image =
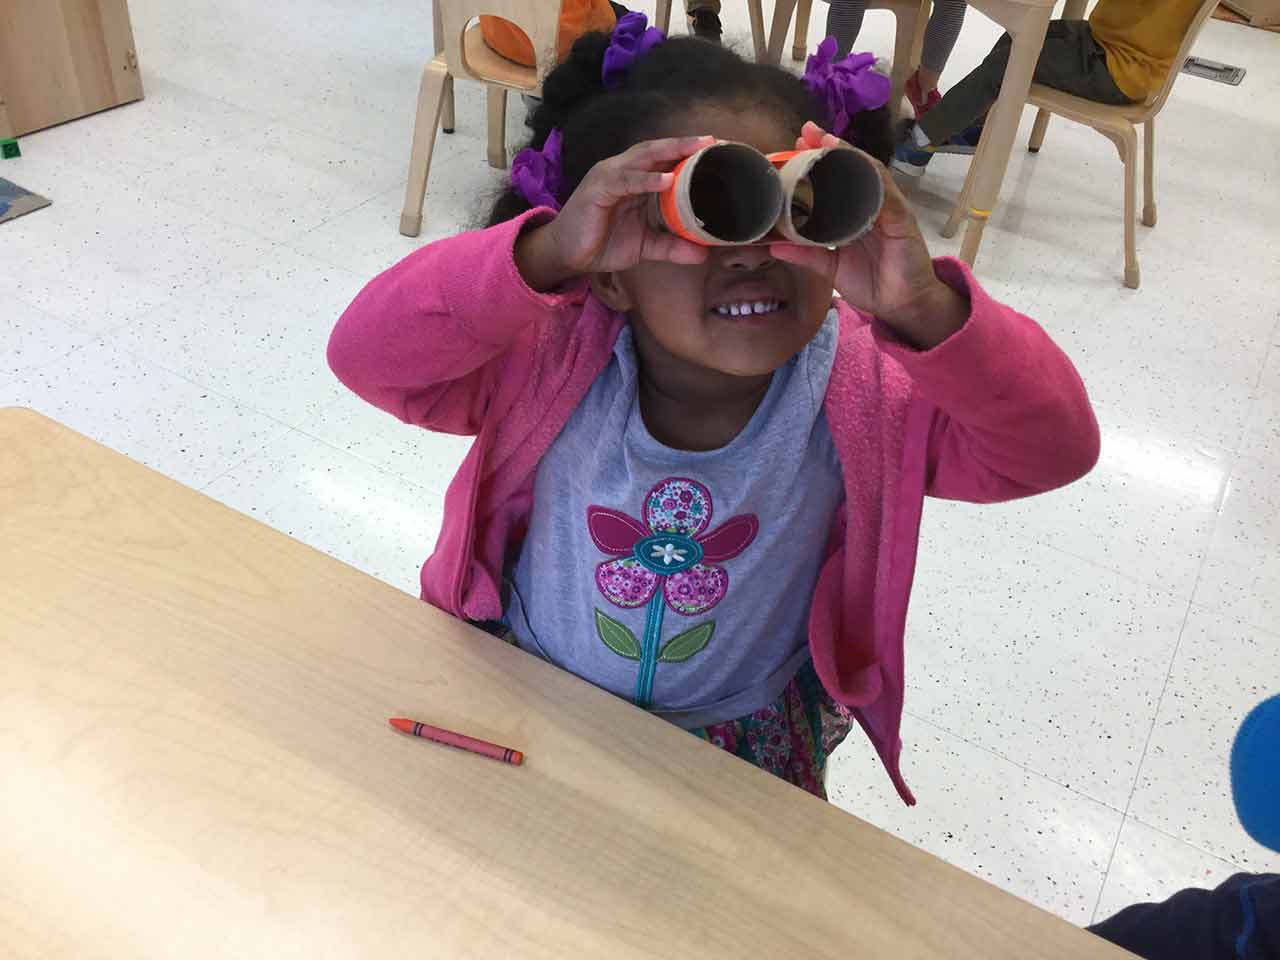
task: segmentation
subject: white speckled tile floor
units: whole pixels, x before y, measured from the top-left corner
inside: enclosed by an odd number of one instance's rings
[[[1240,88],[1182,77],[1161,117],[1157,155],[1158,227],[1138,229],[1143,289],[1121,287],[1120,169],[1111,145],[1091,131],[1055,119],[1038,157],[1016,149],[978,267],[989,290],[1038,318],[1078,362],[1105,428],[1103,461],[1088,479],[1054,495],[1000,508],[934,503],[926,508],[919,575],[909,622],[905,770],[921,804],[902,808],[858,735],[837,752],[828,778],[834,803],[1079,924],[1192,884],[1214,885],[1236,870],[1280,870],[1280,858],[1249,842],[1231,814],[1226,765],[1231,735],[1249,706],[1280,688],[1280,271],[1280,36],[1211,20],[1195,52],[1248,68]],[[27,404],[399,587],[416,593],[417,567],[438,532],[444,489],[468,441],[415,433],[344,394],[323,366],[329,325],[365,279],[423,243],[473,224],[502,176],[485,166],[483,97],[473,85],[458,84],[458,134],[438,139],[422,239],[409,241],[396,232],[418,74],[431,46],[429,8],[411,0],[370,0],[356,14],[335,0],[131,1],[147,100],[23,138],[23,158],[0,163],[0,175],[52,197],[53,207],[0,226],[0,405]],[[936,253],[959,249],[936,235],[966,170],[964,158],[939,157],[911,194]],[[942,86],[978,63],[1000,31],[972,12]],[[872,11],[858,46],[889,55],[892,17]],[[725,0],[729,33],[746,38],[745,4]],[[521,108],[509,110],[510,144],[519,142]],[[818,40],[826,8],[816,5],[811,40]]]

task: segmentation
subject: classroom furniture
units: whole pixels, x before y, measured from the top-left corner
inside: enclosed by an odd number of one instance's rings
[[[1280,28],[1280,0],[1222,0],[1223,5],[1241,17],[1252,26],[1267,29],[1275,30]]]
[[[895,15],[895,45],[891,69],[892,84],[889,106],[895,118],[899,115],[906,82],[917,61],[929,10],[928,0],[867,0],[866,9],[888,9]],[[767,41],[766,60],[774,64],[780,63],[793,13],[795,17],[795,31],[792,49],[792,60],[803,61],[808,53],[807,39],[811,14],[812,0],[776,0],[772,25]]]
[[[6,956],[45,958],[476,957],[741,960],[746,957],[909,957],[915,960],[1118,960],[1129,955],[553,667],[28,410],[0,410],[0,803],[0,939]],[[395,733],[386,719],[404,714],[525,751],[518,768]]]
[[[796,19],[796,32],[792,53],[794,60],[803,60],[806,54],[808,26],[812,0],[776,0],[770,27],[766,33],[762,0],[747,0],[752,28],[753,45],[757,62],[779,65],[794,12]],[[888,9],[894,13],[896,20],[895,49],[891,73],[892,82],[890,106],[896,116],[905,88],[905,84],[913,58],[912,54],[913,44],[918,48],[924,22],[921,18],[922,0],[868,0],[867,9]],[[655,23],[664,29],[668,28],[672,0],[658,0]]]
[[[768,38],[765,32],[762,0],[746,0],[751,27],[754,55],[757,62],[769,62],[767,58]],[[669,35],[672,5],[672,0],[657,0],[653,24]],[[681,7],[681,16],[684,16],[684,8],[682,0],[677,0]],[[778,60],[770,62],[777,64]]]
[[[971,162],[961,194],[941,232],[944,237],[953,237],[962,221],[967,221],[959,257],[972,267],[975,262],[986,223],[993,213],[1006,170],[1020,119],[1054,6],[1054,0],[969,0],[969,5],[1000,25],[1012,36],[1012,46],[999,97],[988,114],[975,156]],[[922,0],[922,13],[927,17],[928,0]]]
[[[1205,22],[1217,6],[1216,0],[1205,0],[1191,24],[1161,88],[1144,103],[1125,106],[1109,106],[1068,94],[1040,84],[1032,84],[1027,102],[1039,108],[1029,143],[1031,153],[1040,152],[1051,113],[1092,127],[1116,145],[1124,168],[1124,284],[1136,290],[1140,283],[1140,270],[1136,252],[1136,211],[1138,152],[1138,124],[1144,125],[1144,203],[1141,220],[1148,227],[1155,227],[1154,167],[1155,117],[1167,100],[1175,80]],[[1083,17],[1083,1],[1069,0],[1068,9]]]
[[[12,138],[144,97],[126,0],[0,0],[0,139]]]
[[[805,60],[808,54],[808,36],[813,0],[798,0],[795,6],[795,21],[794,36],[791,56],[794,61],[801,62]],[[869,0],[865,9],[892,9],[898,19],[897,27],[900,32],[903,28],[903,14],[909,15],[911,28],[908,32],[908,36],[915,36],[921,3],[916,0]],[[909,57],[904,58],[914,63],[916,57]],[[895,50],[895,69],[898,61],[897,51]],[[785,37],[785,23],[783,27]]]
[[[808,55],[808,34],[811,17],[813,0],[799,0],[796,7],[793,45],[791,55],[793,61],[800,62],[805,61]]]
[[[419,90],[404,205],[399,230],[405,236],[416,237],[420,234],[424,201],[437,128],[452,132],[454,124],[453,80],[459,76],[485,84],[487,93],[488,163],[499,170],[507,167],[505,136],[507,92],[513,90],[535,96],[540,95],[542,75],[549,71],[556,47],[560,8],[560,0],[433,0],[433,20],[436,54],[425,66]],[[491,49],[485,42],[475,18],[482,14],[501,17],[520,27],[530,39],[538,62],[533,68],[512,62]]]

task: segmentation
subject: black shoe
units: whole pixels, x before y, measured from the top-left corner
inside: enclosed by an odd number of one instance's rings
[[[694,37],[718,44],[722,42],[722,24],[718,15],[710,10],[697,10],[690,17],[690,28]]]

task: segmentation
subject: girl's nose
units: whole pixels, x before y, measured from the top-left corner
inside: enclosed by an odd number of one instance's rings
[[[768,245],[758,246],[733,246],[719,248],[721,263],[724,268],[733,271],[752,272],[764,269],[772,265],[776,261],[770,254]]]

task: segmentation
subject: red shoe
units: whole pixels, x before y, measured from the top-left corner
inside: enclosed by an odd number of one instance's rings
[[[941,96],[936,89],[930,91],[927,97],[923,96],[920,89],[918,74],[913,73],[906,83],[906,92],[908,99],[912,106],[917,121],[923,117],[934,105],[941,101]]]

